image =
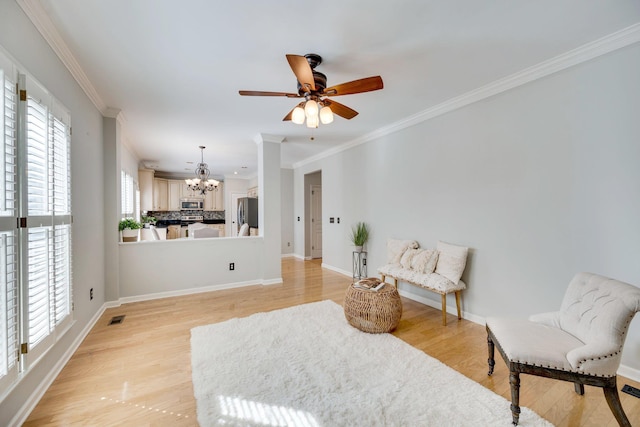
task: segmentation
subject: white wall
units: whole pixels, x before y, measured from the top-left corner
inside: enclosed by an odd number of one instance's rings
[[[257,237],[230,237],[226,238],[172,240],[166,241],[148,241],[136,243],[121,243],[119,250],[119,264],[120,270],[119,291],[120,301],[138,300],[207,291],[219,288],[263,283],[263,269],[262,262],[264,247],[264,239]],[[229,263],[234,263],[235,270],[229,271]]]
[[[281,171],[281,234],[282,238],[281,243],[281,253],[284,255],[292,254],[294,246],[294,228],[293,205],[293,170],[283,168]]]
[[[121,157],[121,166],[123,170],[133,177],[135,182],[138,183],[138,166],[140,161],[132,150],[124,140],[122,144]]]
[[[323,185],[324,264],[350,272],[351,248],[347,239],[350,224],[362,220],[373,226],[369,245],[369,275],[375,275],[375,268],[385,263],[385,241],[387,237],[416,239],[424,247],[435,247],[438,239],[472,248],[463,278],[469,286],[463,295],[463,311],[481,318],[490,315],[524,315],[557,309],[567,285],[577,271],[591,271],[640,286],[640,119],[640,44],[635,44],[582,64],[320,160],[297,167],[294,173],[294,211],[304,218],[304,174],[321,169]],[[640,315],[632,322],[623,356],[623,365],[640,379]],[[295,222],[296,253],[304,249],[304,224]],[[434,295],[403,283],[400,289],[436,300]],[[341,224],[328,224],[328,216],[342,216]]]
[[[71,328],[51,349],[38,364],[31,369],[0,404],[0,425],[9,425],[11,420],[28,400],[32,393],[40,391],[41,383],[54,379],[46,377],[60,360],[64,360],[65,354],[77,338],[82,336],[83,329],[92,322],[92,318],[104,304],[104,235],[103,231],[104,213],[102,130],[102,116],[90,101],[17,4],[13,1],[0,1],[0,45],[70,110],[73,133],[71,139],[71,155],[73,223],[73,258],[74,316],[75,322]],[[94,300],[89,300],[89,289],[94,288]]]

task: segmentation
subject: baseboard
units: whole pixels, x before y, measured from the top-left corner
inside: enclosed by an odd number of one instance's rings
[[[223,284],[194,288],[185,289],[183,290],[163,292],[120,298],[118,306],[121,304],[159,299],[172,297],[189,295],[214,291],[219,290],[231,289],[249,286],[254,286],[266,284],[273,284],[260,280],[254,280],[252,281],[248,281]],[[278,281],[282,282],[281,277]]]
[[[286,258],[295,257],[296,255],[292,253],[287,253],[285,254],[281,254],[281,258]]]
[[[328,264],[323,263],[322,262],[321,267],[338,273],[349,277],[352,278],[352,272],[348,271],[332,266]]]
[[[89,333],[106,310],[106,304],[104,304],[94,315],[74,340],[72,344],[67,349],[61,358],[56,363],[39,384],[37,388],[32,392],[23,405],[10,422],[8,426],[19,426],[23,424],[44,395],[48,389],[63,369]]]
[[[282,277],[279,278],[267,280],[264,280],[260,283],[264,286],[274,285],[283,283],[283,281]]]
[[[622,376],[637,382],[640,382],[640,370],[629,367],[621,364],[617,372],[618,375]],[[625,385],[619,382],[618,385],[619,386]]]

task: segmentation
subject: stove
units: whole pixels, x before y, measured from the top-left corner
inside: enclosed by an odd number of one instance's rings
[[[180,217],[181,222],[181,226],[184,226],[198,222],[203,222],[203,216],[201,215],[184,215]]]

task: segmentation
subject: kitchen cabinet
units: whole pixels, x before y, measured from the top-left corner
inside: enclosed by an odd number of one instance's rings
[[[160,178],[153,178],[153,211],[168,211],[168,180]]]
[[[181,181],[181,197],[186,198],[197,198],[202,196],[196,191],[194,191],[188,188],[188,185],[184,182],[186,181]]]
[[[139,169],[138,172],[138,180],[140,192],[140,210],[144,212],[151,211],[154,209],[153,200],[154,193],[153,188],[154,171],[149,169]]]
[[[182,188],[185,182],[181,180],[168,180],[168,211],[176,211],[180,210],[180,200],[182,196]]]
[[[167,227],[167,240],[177,239],[181,237],[181,226],[179,225],[171,225]]]
[[[215,193],[220,190],[219,189],[216,191],[207,191],[205,195],[204,206],[204,210],[207,211],[212,211],[216,210],[215,207]]]
[[[219,237],[225,237],[225,224],[207,224],[207,227],[218,230],[219,232],[218,238]]]
[[[252,187],[247,190],[247,197],[258,197],[258,187],[256,186],[254,187]]]
[[[218,189],[213,191],[207,191],[205,197],[204,210],[209,211],[222,211],[225,209],[224,204],[224,183],[220,182],[218,185]]]
[[[215,206],[217,211],[223,211],[225,210],[224,199],[224,182],[220,182],[218,186],[218,189],[215,195],[215,199],[216,201]]]

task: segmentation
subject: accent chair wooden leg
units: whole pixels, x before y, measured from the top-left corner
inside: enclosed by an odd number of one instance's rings
[[[575,383],[574,384],[575,392],[579,395],[584,395],[584,384],[577,382]]]
[[[494,371],[495,361],[494,357],[495,351],[495,346],[490,336],[488,334],[487,338],[488,350],[488,363],[489,367],[488,376],[492,375]]]
[[[446,294],[442,294],[441,296],[442,302],[442,309],[443,325],[446,326]]]
[[[462,319],[461,314],[461,305],[460,301],[461,297],[461,293],[460,291],[456,291],[455,294],[457,310],[458,320],[460,320]]]
[[[384,282],[386,281],[386,276],[383,274],[381,274],[381,281]]]
[[[520,412],[521,412],[519,405],[519,394],[520,382],[519,373],[512,371],[510,375],[511,396],[512,400],[511,409],[512,413],[513,425],[518,425]]]
[[[603,389],[605,396],[607,402],[612,412],[618,423],[622,427],[631,427],[631,424],[628,419],[622,407],[618,392],[616,384],[612,387],[604,387]]]
[[[397,290],[398,286],[398,279],[396,278],[394,278],[394,285],[396,288]]]

